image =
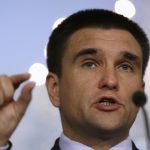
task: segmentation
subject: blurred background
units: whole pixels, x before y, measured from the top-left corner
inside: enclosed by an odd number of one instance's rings
[[[46,89],[44,85],[45,79],[47,72],[45,60],[45,49],[47,41],[53,29],[62,20],[66,17],[75,12],[82,9],[93,8],[100,8],[112,10],[121,13],[137,22],[145,31],[150,40],[150,9],[149,11],[150,1],[148,0],[81,0],[72,0],[68,1],[64,0],[54,0],[56,1],[48,0],[1,0],[0,3],[0,68],[0,74],[6,74],[10,75],[18,73],[26,72],[30,72],[32,76],[31,80],[36,80],[37,85],[33,92],[33,99],[24,117],[15,132],[11,138],[12,143],[13,141],[13,146],[12,150],[49,150],[52,146],[55,140],[60,134],[62,130],[61,127],[60,119],[58,110],[52,106],[49,100]],[[141,112],[139,112],[137,119],[131,130],[130,134],[133,139],[138,147],[142,150],[146,150],[145,135],[143,116]],[[149,100],[150,98],[150,65],[149,65],[144,79],[146,83],[146,92]],[[150,102],[148,102],[146,106],[146,111],[147,109],[150,118]],[[19,90],[16,93],[16,97],[18,96]]]

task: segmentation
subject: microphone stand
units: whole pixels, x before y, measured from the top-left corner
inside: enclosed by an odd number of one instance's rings
[[[146,133],[147,139],[146,137],[147,143],[146,141],[147,145],[147,150],[150,150],[150,131],[149,127],[148,116],[146,111],[144,107],[141,107],[141,108],[143,115],[145,123]]]

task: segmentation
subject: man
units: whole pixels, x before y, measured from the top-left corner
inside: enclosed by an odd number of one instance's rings
[[[47,47],[47,61],[49,72],[46,82],[47,90],[51,101],[54,106],[59,108],[62,123],[63,131],[59,139],[58,138],[52,150],[75,150],[79,149],[86,150],[136,150],[136,147],[129,136],[129,131],[135,119],[139,109],[133,102],[132,99],[133,94],[137,91],[144,92],[144,84],[143,79],[149,56],[149,45],[147,37],[141,28],[135,23],[122,16],[106,10],[95,9],[78,12],[70,16],[57,27],[53,32],[49,40]],[[25,85],[17,102],[12,101],[15,89],[23,82],[29,78],[29,74],[13,75],[12,77],[4,76],[0,76],[0,136],[0,146],[6,149],[11,147],[9,140],[10,135],[12,134],[23,115],[31,98],[31,92],[34,86],[34,83],[28,83]]]

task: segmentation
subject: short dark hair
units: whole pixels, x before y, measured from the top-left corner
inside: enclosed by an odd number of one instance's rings
[[[47,64],[49,71],[54,73],[58,75],[58,77],[61,77],[62,69],[62,61],[63,55],[67,46],[67,44],[68,40],[73,33],[82,28],[91,27],[106,29],[112,29],[112,28],[125,30],[131,33],[137,41],[141,47],[143,56],[142,73],[144,75],[146,67],[148,63],[149,56],[150,50],[149,41],[147,37],[147,36],[143,30],[138,24],[127,18],[122,15],[116,13],[109,10],[97,9],[86,9],[88,10],[77,11],[79,12],[73,14],[66,19],[55,29],[53,31],[49,39],[49,41],[47,45]]]

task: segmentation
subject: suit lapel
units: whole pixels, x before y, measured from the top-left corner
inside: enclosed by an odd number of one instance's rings
[[[133,141],[132,144],[132,150],[139,150],[135,145]]]
[[[55,142],[55,143],[51,150],[60,150],[59,143],[59,137]]]

